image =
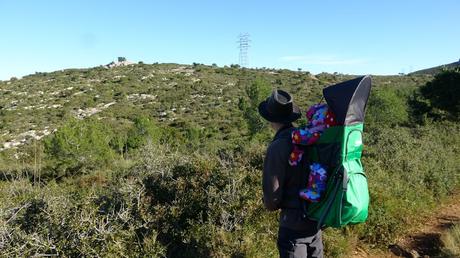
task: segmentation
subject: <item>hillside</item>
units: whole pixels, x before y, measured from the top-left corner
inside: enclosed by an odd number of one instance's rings
[[[420,70],[410,73],[410,75],[424,75],[422,74],[430,75],[434,75],[440,72],[444,69],[451,69],[460,68],[460,59],[459,61],[447,64],[434,67]]]
[[[273,87],[285,88],[293,92],[300,105],[306,107],[320,98],[320,91],[322,87],[353,77],[345,75],[319,74],[315,76],[305,72],[297,72],[286,70],[243,70],[235,68],[223,68],[200,65],[154,64],[154,65],[138,64],[125,67],[117,67],[110,69],[100,67],[80,70],[72,69],[48,73],[42,73],[26,76],[22,79],[0,82],[0,125],[0,149],[8,149],[22,144],[31,139],[40,139],[60,127],[65,118],[72,117],[80,119],[96,114],[101,117],[118,119],[122,113],[136,112],[140,109],[157,121],[165,125],[180,128],[190,125],[196,126],[215,133],[222,132],[226,135],[239,134],[240,130],[232,131],[233,123],[241,123],[242,115],[238,107],[238,99],[244,95],[244,83],[260,77],[271,83]],[[375,87],[389,85],[411,87],[424,84],[430,77],[413,77],[383,76],[374,78]]]
[[[321,88],[355,76],[325,73],[314,75],[307,72],[269,69],[242,69],[237,66],[226,67],[172,64],[140,64],[108,68],[70,69],[48,73],[39,73],[0,83],[0,257],[59,255],[63,257],[97,256],[107,257],[276,257],[277,213],[264,210],[261,201],[261,169],[266,146],[273,134],[257,113],[257,104],[275,88],[282,88],[293,93],[295,101],[304,109],[321,99]],[[363,161],[369,182],[371,204],[368,223],[341,229],[327,229],[324,236],[327,257],[347,257],[356,247],[385,249],[413,226],[452,195],[460,186],[459,162],[460,128],[457,114],[458,98],[451,99],[457,90],[446,82],[456,85],[460,72],[453,72],[437,75],[375,76],[366,116]],[[448,95],[439,97],[439,88]]]

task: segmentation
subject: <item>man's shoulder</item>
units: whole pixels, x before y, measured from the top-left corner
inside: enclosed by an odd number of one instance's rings
[[[285,137],[278,137],[274,139],[273,140],[269,145],[268,148],[268,152],[275,152],[273,151],[279,152],[290,151],[292,143],[292,141],[289,133],[289,136]]]
[[[274,139],[274,140],[279,139],[288,139],[290,142],[291,138],[292,132],[298,128],[292,127],[285,129],[278,133],[277,134]]]
[[[271,146],[288,145],[290,145],[292,141],[290,137],[279,137],[274,139],[273,139],[271,143],[268,145]]]
[[[281,132],[275,136],[270,145],[274,144],[275,145],[279,145],[279,144],[283,145],[284,144],[289,144],[289,146],[292,142],[292,131],[296,129],[297,128],[291,127],[293,128],[286,129]]]

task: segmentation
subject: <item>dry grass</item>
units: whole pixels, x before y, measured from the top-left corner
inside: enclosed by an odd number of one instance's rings
[[[455,225],[441,237],[441,240],[444,246],[442,252],[445,257],[460,257],[460,223]]]

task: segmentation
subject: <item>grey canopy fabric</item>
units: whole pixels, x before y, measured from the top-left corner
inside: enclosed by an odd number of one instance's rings
[[[333,85],[323,89],[323,95],[328,105],[334,113],[338,124],[341,125],[349,125],[364,122],[365,109],[369,96],[372,82],[371,77],[367,75]]]

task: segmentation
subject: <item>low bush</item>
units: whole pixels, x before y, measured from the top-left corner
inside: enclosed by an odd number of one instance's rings
[[[441,240],[444,246],[442,249],[442,256],[445,257],[452,257],[452,258],[460,256],[460,224],[457,223],[451,228],[443,235],[441,236]]]
[[[459,119],[460,115],[460,70],[447,70],[437,74],[433,80],[428,82],[415,91],[409,99],[409,103],[412,115],[412,120],[417,123],[423,125],[432,121],[438,122],[444,120],[448,120],[456,122],[460,121]]]
[[[382,88],[374,88],[371,93],[367,107],[366,122],[367,126],[378,126],[385,125],[389,126],[400,125],[407,123],[409,118],[408,107],[407,99],[403,96],[401,96],[405,94],[403,92],[397,89],[388,87]]]
[[[48,162],[46,172],[43,176],[45,177],[58,179],[62,177],[84,173],[89,170],[97,168],[108,164],[113,159],[114,153],[110,147],[111,135],[111,130],[103,123],[95,119],[81,120],[72,119],[51,136],[44,140],[45,152]]]
[[[259,103],[269,96],[271,89],[270,85],[267,82],[260,78],[257,78],[255,81],[251,82],[245,86],[245,90],[246,96],[240,97],[238,105],[239,109],[243,112],[243,115],[247,123],[249,134],[252,138],[254,136],[262,130],[266,124],[266,122],[260,116],[258,113],[258,107]],[[240,83],[249,83],[244,81],[240,81]]]
[[[144,116],[139,116],[134,119],[134,126],[127,132],[126,147],[128,149],[136,149],[140,147],[148,140],[158,142],[161,136],[161,129],[157,126],[148,118]]]
[[[455,70],[447,70],[440,73],[435,76],[434,80],[430,81],[419,89],[423,97],[428,100],[430,109],[431,112],[439,118],[444,119],[450,119],[456,121],[460,121],[460,70],[459,69]]]

